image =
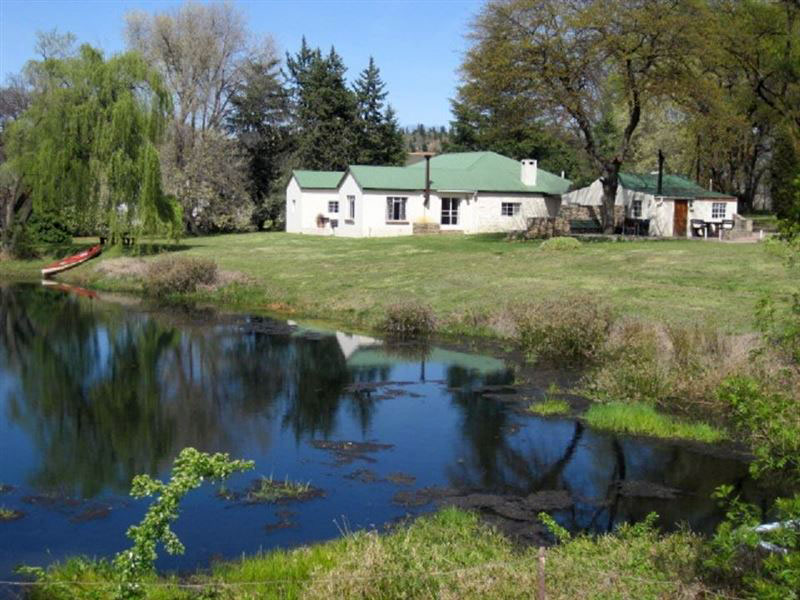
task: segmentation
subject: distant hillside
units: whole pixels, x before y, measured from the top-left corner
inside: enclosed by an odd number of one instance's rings
[[[441,152],[443,145],[450,139],[450,133],[447,127],[441,126],[426,127],[425,125],[419,124],[415,126],[403,128],[403,134],[406,149],[410,152],[428,151],[437,152]]]

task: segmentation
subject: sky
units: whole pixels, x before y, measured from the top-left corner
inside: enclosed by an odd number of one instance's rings
[[[451,121],[450,103],[459,81],[458,69],[467,46],[466,34],[471,20],[482,4],[481,0],[238,0],[237,4],[245,14],[254,35],[272,35],[281,55],[298,50],[304,34],[310,45],[327,49],[334,45],[348,67],[348,78],[352,81],[366,65],[370,55],[374,57],[389,91],[388,101],[396,109],[400,125],[409,126],[420,123],[430,126],[446,125]],[[181,3],[176,0],[0,0],[0,73],[3,77],[18,72],[27,60],[32,58],[36,32],[53,30],[75,33],[79,43],[90,43],[110,54],[124,50],[124,14],[129,11],[161,12],[175,8]]]

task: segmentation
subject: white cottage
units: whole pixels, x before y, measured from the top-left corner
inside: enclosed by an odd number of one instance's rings
[[[286,190],[286,228],[287,232],[360,237],[410,235],[416,232],[445,231],[473,233],[524,230],[528,218],[554,216],[558,214],[562,194],[569,188],[570,181],[538,168],[536,160],[517,161],[492,152],[465,152],[440,155],[405,167],[352,165],[344,172],[295,170]]]
[[[686,178],[676,175],[663,175],[660,193],[657,173],[640,175],[620,173],[615,205],[624,209],[626,229],[642,230],[651,236],[666,237],[677,237],[715,235],[722,228],[733,229],[738,207],[737,199],[731,196],[707,190]],[[588,186],[562,195],[563,207],[587,207],[599,214],[603,196],[602,182],[598,179]]]

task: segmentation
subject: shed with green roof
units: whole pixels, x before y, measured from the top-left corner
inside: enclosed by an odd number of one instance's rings
[[[618,217],[618,228],[628,231],[641,232],[654,237],[717,236],[721,230],[733,228],[738,217],[738,203],[736,197],[705,188],[685,177],[673,174],[662,174],[660,183],[658,173],[637,174],[620,172],[615,204]],[[596,219],[602,205],[603,189],[601,180],[597,179],[588,186],[563,195],[561,214],[570,220]]]

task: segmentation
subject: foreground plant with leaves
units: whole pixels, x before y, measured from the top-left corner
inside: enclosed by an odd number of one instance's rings
[[[201,452],[193,448],[184,448],[174,462],[170,480],[166,483],[154,479],[146,475],[138,475],[132,481],[131,496],[141,498],[157,495],[140,523],[129,528],[126,535],[134,542],[130,549],[118,553],[110,565],[101,563],[100,567],[115,584],[114,599],[138,599],[145,595],[144,583],[154,576],[158,545],[162,544],[169,554],[183,554],[185,548],[169,525],[178,518],[180,502],[188,492],[200,486],[205,480],[220,481],[237,472],[254,468],[254,461],[232,460],[228,454],[220,453],[210,454]],[[53,577],[51,572],[35,568],[27,568],[23,572],[37,577],[42,583],[45,596],[59,587],[58,579]],[[92,572],[91,565],[79,565],[79,571]]]

